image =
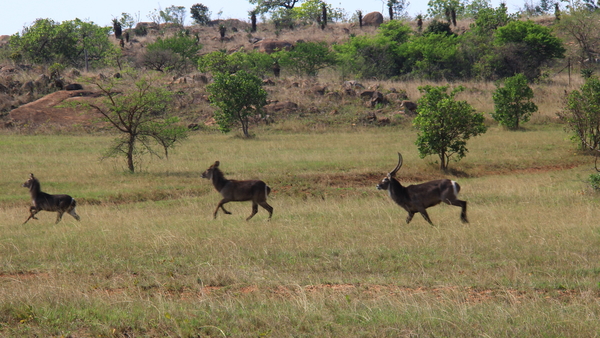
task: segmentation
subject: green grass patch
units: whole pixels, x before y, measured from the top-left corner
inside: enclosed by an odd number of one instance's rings
[[[450,164],[456,175],[439,173],[431,158],[419,160],[414,144],[415,132],[409,128],[316,133],[281,134],[267,131],[250,141],[219,134],[196,134],[164,160],[147,160],[141,173],[129,175],[118,160],[99,161],[99,154],[110,142],[110,136],[52,136],[0,135],[3,152],[0,205],[3,216],[0,220],[0,336],[142,336],[277,337],[286,336],[365,337],[430,336],[594,336],[599,330],[600,303],[598,207],[600,196],[588,189],[592,158],[575,153],[559,126],[538,129],[514,133],[495,128],[468,143],[469,154],[462,162]],[[374,186],[395,165],[397,151],[403,152],[404,165],[397,177],[407,184],[441,176],[460,181],[462,198],[468,201],[470,225],[459,222],[460,208],[444,205],[429,209],[435,228],[418,216],[407,226],[404,221],[407,213],[392,202],[385,192],[377,191]],[[199,174],[218,159],[227,177],[234,179],[263,178],[272,188],[273,219],[269,222],[263,209],[249,222],[243,221],[251,212],[250,202],[228,204],[232,215],[211,216],[221,196]],[[26,189],[20,187],[31,171],[40,179],[44,192],[68,193],[79,200],[80,223],[66,214],[58,225],[53,214],[45,211],[22,227],[30,201]]]

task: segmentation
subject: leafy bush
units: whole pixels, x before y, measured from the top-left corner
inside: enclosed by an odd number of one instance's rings
[[[183,70],[192,64],[196,64],[198,59],[197,52],[203,47],[197,41],[195,37],[190,36],[181,32],[172,37],[164,38],[159,38],[154,42],[148,45],[146,53],[142,57],[142,63],[148,68],[160,71],[165,70]]]
[[[39,64],[59,63],[76,67],[83,67],[86,61],[85,56],[87,51],[87,62],[93,66],[103,66],[110,60],[110,56],[117,52],[115,47],[109,40],[110,27],[100,27],[91,22],[85,22],[78,19],[70,21],[65,21],[60,24],[49,19],[37,19],[32,25],[24,29],[22,34],[17,33],[11,36],[9,44],[13,58]]]
[[[262,81],[258,77],[243,70],[240,70],[234,74],[226,73],[218,73],[214,74],[214,81],[207,86],[207,90],[210,94],[209,99],[212,105],[218,108],[214,116],[217,123],[221,131],[225,132],[229,132],[238,121],[241,125],[244,137],[249,137],[249,118],[254,115],[261,113],[263,107],[266,103],[267,92],[262,87]]]
[[[274,61],[273,57],[267,54],[254,51],[248,53],[240,52],[231,54],[227,54],[221,51],[215,51],[201,57],[198,61],[198,68],[201,72],[220,73],[225,73],[232,74],[238,71],[243,70],[251,74],[258,76],[262,76],[273,67]]]
[[[567,124],[567,128],[574,132],[572,139],[578,143],[580,149],[585,149],[596,150],[600,149],[600,80],[596,77],[592,76],[585,81],[580,90],[575,90],[568,93],[566,100],[566,107],[564,112],[559,113],[559,117]]]
[[[325,3],[320,0],[306,0],[297,7],[292,8],[293,18],[297,20],[302,23],[311,23],[321,19],[322,13],[322,5],[325,4],[326,9],[327,13],[327,21],[332,22],[342,21],[345,17],[343,9],[338,8],[334,8],[329,4]]]
[[[460,47],[462,38],[454,34],[449,35],[445,34],[428,34],[414,38],[405,47],[405,56],[404,71],[416,76],[434,80],[451,79],[461,78],[470,72],[471,64],[462,56]]]
[[[282,67],[287,68],[297,75],[301,75],[316,76],[319,70],[334,65],[336,61],[334,54],[329,49],[327,43],[323,42],[302,42],[295,45],[294,49],[287,51],[280,51],[275,54],[275,58],[279,59],[279,63]]]
[[[353,74],[356,78],[390,78],[399,75],[401,67],[403,63],[397,50],[398,45],[386,37],[379,36],[373,37],[362,35],[349,38],[349,41],[343,44],[333,46],[336,56],[338,65],[343,77]]]
[[[200,3],[191,6],[190,13],[191,11],[191,16],[196,23],[202,25],[207,25],[210,21],[210,16],[211,12],[210,12],[208,7]]]
[[[530,80],[538,78],[541,73],[540,69],[545,64],[551,60],[557,58],[564,58],[565,49],[562,45],[561,40],[553,35],[551,28],[540,25],[530,20],[526,21],[517,21],[515,20],[497,29],[495,35],[495,43],[498,48],[495,55],[497,56],[495,62],[496,74],[502,77],[507,77],[522,73]]]
[[[470,138],[486,132],[487,128],[484,123],[484,118],[483,114],[475,112],[471,105],[464,101],[455,101],[456,94],[464,90],[464,87],[460,86],[447,93],[448,86],[435,87],[427,85],[418,89],[424,94],[418,101],[418,115],[413,122],[419,130],[416,142],[420,157],[423,158],[428,155],[438,155],[440,160],[440,170],[447,170],[450,158],[456,154],[457,160],[464,157],[467,151],[466,142]]]
[[[494,106],[495,112],[491,115],[496,121],[510,129],[514,130],[519,129],[520,122],[527,122],[533,112],[537,111],[538,107],[534,103],[530,101],[534,96],[533,91],[528,85],[527,78],[522,74],[518,74],[503,81],[496,84],[497,88],[493,95]],[[504,87],[500,87],[503,82]]]
[[[596,191],[600,191],[600,173],[594,173],[589,176],[589,181],[592,188]]]

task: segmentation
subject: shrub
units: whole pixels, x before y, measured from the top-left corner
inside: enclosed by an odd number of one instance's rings
[[[280,51],[276,53],[276,58],[279,58],[279,63],[282,67],[291,69],[296,75],[301,75],[316,76],[319,70],[334,65],[336,60],[334,54],[330,52],[327,43],[323,42],[303,42],[297,44],[294,49],[287,51]]]
[[[600,191],[600,173],[594,173],[589,176],[589,181],[592,188],[596,191]]]
[[[207,25],[210,21],[210,16],[211,12],[210,12],[208,7],[200,3],[193,5],[190,10],[191,14],[191,16],[196,23],[202,25]]]
[[[502,82],[496,84],[497,88],[493,95],[494,106],[495,112],[491,114],[493,118],[501,124],[512,130],[519,129],[520,122],[527,122],[533,112],[537,111],[538,107],[534,103],[530,101],[534,96],[533,91],[528,85],[527,78],[522,74],[518,74],[514,76],[507,78]],[[500,87],[503,82],[504,87]]]
[[[565,112],[559,113],[559,117],[567,124],[567,128],[571,130],[574,134],[571,138],[578,143],[580,149],[585,149],[596,150],[600,149],[600,80],[596,77],[592,76],[586,80],[580,90],[575,90],[567,94]]]
[[[418,116],[412,121],[419,130],[416,143],[421,158],[430,155],[438,155],[440,160],[440,170],[447,170],[450,157],[456,155],[458,160],[465,156],[467,151],[466,142],[469,138],[486,132],[483,114],[475,112],[471,105],[464,101],[455,101],[456,94],[464,90],[464,87],[460,86],[447,93],[448,86],[442,86],[436,87],[427,85],[418,89],[424,94],[418,101]]]

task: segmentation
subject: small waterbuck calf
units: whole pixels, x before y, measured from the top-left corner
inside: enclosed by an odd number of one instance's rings
[[[219,168],[220,161],[216,161],[213,165],[208,168],[200,177],[211,180],[216,190],[221,194],[223,198],[218,204],[213,215],[216,220],[218,209],[221,208],[225,214],[232,214],[224,208],[223,204],[233,201],[252,201],[252,214],[245,220],[250,220],[258,211],[259,205],[269,212],[269,221],[272,217],[273,209],[267,202],[267,197],[272,189],[266,183],[260,180],[229,180],[225,178],[223,173]]]
[[[426,210],[428,208],[437,205],[442,202],[462,208],[461,215],[461,221],[468,224],[467,215],[467,202],[458,199],[457,196],[460,190],[460,186],[457,182],[447,179],[435,180],[420,184],[405,187],[400,184],[395,175],[402,165],[403,161],[401,154],[398,152],[399,160],[395,169],[386,176],[376,187],[379,190],[387,190],[392,200],[408,212],[408,217],[405,219],[407,224],[411,221],[415,213],[419,212],[427,222],[433,225]]]
[[[37,178],[36,179],[32,173],[30,177],[22,186],[29,189],[33,205],[30,208],[30,214],[26,221],[23,224],[27,223],[32,218],[38,220],[35,216],[39,211],[53,211],[58,213],[56,223],[59,223],[62,218],[62,215],[66,212],[72,216],[78,221],[80,220],[80,216],[76,212],[76,201],[71,196],[62,194],[60,195],[52,195],[41,191],[40,183]]]

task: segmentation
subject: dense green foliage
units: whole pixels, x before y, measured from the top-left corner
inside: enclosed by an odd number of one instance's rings
[[[169,113],[172,100],[173,93],[159,86],[154,85],[154,79],[142,77],[135,82],[134,88],[125,87],[117,80],[112,80],[106,83],[98,81],[91,81],[106,97],[101,104],[83,104],[93,112],[101,115],[103,120],[107,122],[120,135],[106,153],[106,157],[125,156],[127,163],[127,168],[131,173],[135,172],[136,164],[141,156],[147,153],[160,157],[159,153],[154,148],[155,144],[164,151],[164,156],[168,158],[168,150],[187,137],[187,128],[178,124],[179,119]]]
[[[327,16],[327,22],[336,22],[340,21],[344,19],[344,13],[342,9],[336,8],[320,0],[305,0],[298,6],[291,9],[292,18],[300,23],[307,24],[314,22],[321,21],[322,17],[322,5],[325,5]]]
[[[431,8],[438,10],[463,8],[476,19],[469,30],[459,35],[453,33],[451,23],[434,19],[422,30],[415,31],[403,21],[391,20],[381,25],[374,34],[350,35],[346,41],[327,47],[324,43],[311,41],[297,46],[295,50],[283,53],[279,57],[259,56],[243,51],[226,55],[209,54],[199,61],[200,70],[212,71],[224,64],[232,68],[228,72],[244,69],[259,76],[271,70],[276,62],[284,70],[295,74],[314,76],[320,68],[336,65],[343,78],[356,78],[401,79],[422,78],[434,80],[458,80],[469,79],[496,80],[522,73],[531,81],[540,77],[544,67],[551,66],[553,61],[564,57],[565,49],[551,28],[529,21],[514,20],[515,15],[509,15],[504,3],[493,9],[485,0],[467,4],[457,0],[447,1],[432,1]],[[9,54],[15,61],[22,60],[43,63],[60,63],[77,66],[82,64],[84,48],[94,64],[107,63],[115,49],[108,41],[109,28],[101,28],[77,20],[58,24],[46,19],[39,19],[21,35],[12,36]],[[159,37],[149,44],[138,65],[155,70],[181,70],[196,62],[199,43],[192,37],[179,33],[174,36]],[[269,13],[278,30],[291,28],[299,23],[312,21],[322,16],[321,1],[268,1],[256,0],[256,13]],[[595,32],[592,24],[584,25],[580,22],[594,22],[594,20],[571,20],[567,17],[558,27],[575,38],[581,45],[581,58],[590,56],[596,44],[592,34],[584,35],[583,31]],[[155,21],[181,23],[185,9],[172,6],[164,10],[154,11]],[[192,6],[192,15],[198,23],[208,23],[208,8],[200,3]],[[326,5],[328,21],[343,18],[343,13]],[[119,22],[123,26],[131,26],[130,16],[124,13]]]
[[[243,70],[256,76],[263,76],[264,74],[272,69],[275,61],[271,55],[254,51],[246,53],[243,52],[230,54],[220,51],[216,51],[204,55],[198,59],[198,68],[201,72],[218,73],[225,73],[232,74],[238,71]]]
[[[25,28],[21,33],[17,33],[11,36],[10,40],[11,58],[15,61],[42,64],[59,63],[76,67],[84,67],[86,60],[93,66],[100,66],[109,63],[112,57],[116,52],[114,45],[110,43],[108,35],[111,29],[110,27],[100,27],[91,22],[87,22],[77,19],[60,23],[47,19],[38,19],[30,26]]]
[[[594,173],[589,176],[589,181],[592,188],[596,191],[600,191],[600,173]]]
[[[381,25],[377,35],[373,36],[369,36],[363,35],[352,37],[346,43],[333,46],[338,62],[338,67],[344,77],[351,75],[361,78],[392,78],[400,74],[404,63],[402,50],[405,44],[410,38],[411,31],[408,26],[398,21],[392,21]]]
[[[500,77],[507,77],[522,73],[530,80],[534,79],[540,76],[542,66],[552,59],[564,57],[565,50],[560,39],[554,36],[551,29],[528,20],[529,21],[512,21],[505,25],[497,29],[495,42],[499,48],[498,51],[502,57],[498,57],[495,62]]]
[[[243,70],[240,70],[235,73],[228,73],[222,72],[214,74],[214,81],[207,86],[207,90],[210,94],[209,99],[212,105],[218,108],[214,116],[221,131],[225,132],[229,132],[234,125],[239,122],[245,137],[249,137],[249,118],[261,114],[263,105],[266,105],[267,92],[262,87],[262,82],[260,78]]]
[[[580,149],[600,150],[600,80],[596,77],[589,77],[579,90],[574,90],[567,94],[565,111],[559,114],[562,120],[566,122],[569,130],[574,133],[573,140],[578,143]]]
[[[436,87],[427,85],[418,89],[424,94],[418,101],[418,115],[412,122],[419,130],[416,142],[421,159],[429,155],[438,155],[441,170],[447,170],[450,158],[456,154],[456,160],[463,158],[467,153],[466,141],[473,137],[486,132],[487,128],[484,123],[484,116],[480,113],[475,113],[474,109],[465,101],[455,101],[456,94],[464,90],[464,87],[460,86],[447,93],[448,86],[440,86]]]
[[[560,39],[555,36],[550,28],[528,21],[516,21],[507,12],[506,6],[500,5],[497,9],[484,7],[477,16],[471,30],[461,35],[454,34],[449,23],[432,20],[422,34],[413,31],[406,25],[399,21],[391,21],[380,26],[377,34],[373,36],[360,36],[352,37],[345,43],[334,46],[343,76],[352,75],[361,78],[423,78],[435,80],[452,80],[476,78],[487,80],[499,79],[523,73],[531,80],[540,77],[542,67],[550,64],[552,60],[564,57],[565,50]]]
[[[211,12],[210,12],[208,7],[200,3],[199,3],[192,6],[191,6],[190,10],[191,16],[195,23],[202,25],[206,25],[210,22],[210,18]]]
[[[274,57],[278,60],[279,65],[284,68],[290,69],[294,74],[299,75],[316,76],[321,69],[332,66],[334,65],[336,61],[335,56],[329,49],[328,45],[324,42],[302,42],[296,44],[292,50],[288,51],[280,51],[276,53]]]
[[[493,95],[494,106],[495,112],[492,113],[492,117],[501,124],[512,130],[519,129],[520,122],[527,122],[532,114],[538,110],[536,104],[531,101],[534,95],[533,91],[529,86],[526,77],[522,74],[518,74],[497,83],[497,88]]]
[[[186,70],[189,66],[196,65],[198,61],[197,53],[203,46],[197,42],[197,38],[183,32],[179,32],[173,36],[163,38],[159,37],[152,43],[148,44],[146,51],[142,57],[142,64],[149,69],[160,71],[167,70],[181,71]]]
[[[466,1],[458,0],[429,0],[427,13],[429,17],[436,18],[445,18],[450,23],[452,19],[451,12],[454,11],[456,17],[460,16],[464,13],[465,9],[465,5]]]

